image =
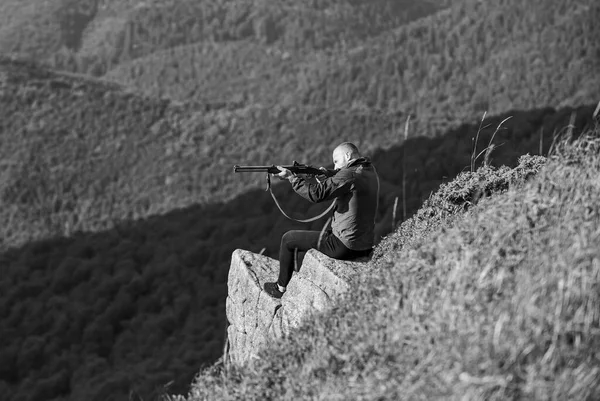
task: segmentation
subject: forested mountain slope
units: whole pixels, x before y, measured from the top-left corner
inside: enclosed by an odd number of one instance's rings
[[[4,21],[0,30],[0,53],[13,52],[21,56],[50,63],[53,67],[83,73],[98,75],[119,64],[177,46],[204,42],[221,43],[247,39],[255,43],[280,46],[292,50],[321,49],[337,45],[341,41],[350,44],[436,11],[444,6],[447,0],[427,1],[401,0],[360,0],[354,1],[322,0],[307,2],[263,0],[257,1],[208,0],[196,1],[187,0],[173,1],[156,0],[146,1],[86,0],[46,0],[40,8],[37,2],[24,0],[0,5],[0,15],[11,16]]]
[[[314,68],[308,75],[314,78],[313,84],[302,88],[302,101],[307,104],[334,107],[353,104],[390,109],[410,110],[425,118],[434,115],[455,115],[479,113],[485,110],[495,113],[512,108],[528,108],[572,102],[578,102],[598,92],[600,82],[595,73],[600,65],[600,45],[595,39],[599,34],[596,17],[600,14],[600,3],[592,1],[558,0],[554,1],[536,0],[526,2],[503,0],[498,2],[465,1],[439,13],[371,40],[343,57],[332,58],[328,68]]]
[[[467,0],[455,4],[450,8],[366,40],[358,45],[305,53],[286,52],[284,48],[268,48],[250,41],[223,43],[202,43],[170,49],[119,67],[108,73],[107,77],[148,94],[164,96],[180,100],[217,101],[240,107],[251,105],[262,108],[271,121],[279,121],[275,129],[260,123],[260,134],[266,130],[269,136],[292,134],[284,141],[300,148],[306,146],[306,125],[311,137],[323,138],[324,145],[342,133],[353,140],[360,138],[368,144],[376,138],[378,146],[387,147],[398,139],[397,127],[402,125],[408,113],[413,114],[413,129],[420,135],[435,135],[466,121],[474,121],[485,111],[495,114],[515,108],[524,109],[543,107],[575,106],[593,102],[600,91],[600,44],[595,38],[600,36],[600,31],[593,15],[600,15],[600,3],[591,0],[517,1],[484,2]],[[252,123],[242,125],[241,134],[252,137],[257,127]]]

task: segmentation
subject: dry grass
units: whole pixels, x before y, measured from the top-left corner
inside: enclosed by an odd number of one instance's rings
[[[498,146],[492,143],[496,135],[504,123],[509,120],[512,116],[507,117],[499,123],[492,135],[489,141],[488,146],[477,154],[477,146],[479,138],[482,128],[483,122],[487,113],[484,113],[478,130],[476,136],[474,140],[474,144],[471,156],[471,173],[475,170],[476,163],[480,156],[484,155],[484,166],[489,166],[491,153],[491,152]]]
[[[534,178],[512,186],[503,194],[480,200],[476,207],[429,227],[397,249],[387,245],[385,256],[376,258],[371,269],[354,291],[329,314],[317,317],[289,338],[264,353],[254,365],[223,373],[218,364],[200,374],[187,400],[216,399],[339,399],[378,400],[389,399],[534,400],[563,399],[594,400],[600,397],[600,251],[600,180],[600,131],[596,130],[573,143],[559,142],[546,164]]]

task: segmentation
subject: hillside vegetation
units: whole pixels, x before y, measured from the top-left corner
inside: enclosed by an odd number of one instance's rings
[[[484,168],[459,175],[452,183],[441,186],[420,212],[379,245],[374,259],[350,293],[328,313],[312,316],[305,325],[288,337],[264,350],[250,366],[240,367],[218,364],[200,373],[186,400],[354,399],[533,400],[562,399],[593,400],[600,398],[599,318],[600,252],[600,209],[597,200],[600,195],[600,132],[597,128],[573,143],[560,142],[537,176],[511,181],[508,190],[490,185],[507,171]],[[522,163],[537,164],[540,160],[523,158]],[[486,190],[503,194],[484,197]],[[476,187],[485,192],[482,198],[477,196]]]

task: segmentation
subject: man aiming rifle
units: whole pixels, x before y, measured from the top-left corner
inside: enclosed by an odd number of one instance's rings
[[[273,298],[281,298],[293,274],[295,250],[303,252],[314,248],[328,256],[337,259],[348,260],[370,255],[374,242],[374,227],[378,204],[379,180],[376,170],[368,158],[361,156],[356,146],[348,142],[344,142],[335,148],[332,155],[335,170],[335,174],[313,183],[281,166],[276,166],[278,173],[272,170],[273,175],[290,182],[294,191],[306,199],[314,203],[334,200],[335,204],[331,227],[320,241],[321,231],[291,230],[282,235],[279,257],[280,268],[278,281],[264,283],[264,290]]]

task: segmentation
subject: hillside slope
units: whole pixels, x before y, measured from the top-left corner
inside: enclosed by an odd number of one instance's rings
[[[478,200],[466,192],[463,201],[473,205],[465,215],[447,209],[452,194],[494,175],[494,170],[465,174],[440,189],[413,219],[380,244],[370,270],[349,295],[330,312],[315,316],[295,333],[264,351],[251,366],[239,368],[217,364],[198,375],[186,400],[349,399],[531,400],[564,399],[592,400],[600,398],[599,319],[600,213],[599,205],[600,132],[598,128],[586,138],[570,144],[561,142],[538,175],[510,188],[506,193]]]

